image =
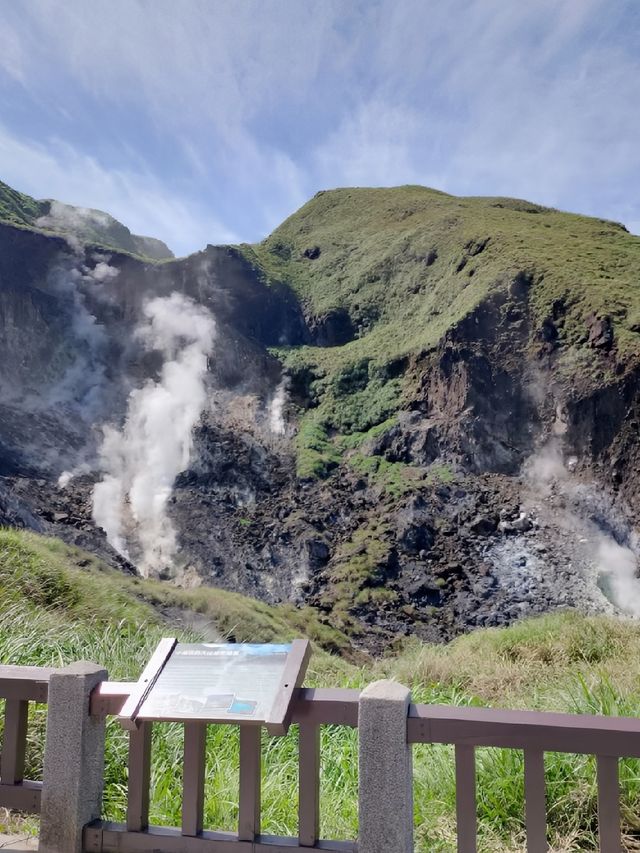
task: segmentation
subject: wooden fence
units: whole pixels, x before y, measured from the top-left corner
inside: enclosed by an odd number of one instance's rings
[[[297,838],[281,838],[261,835],[260,820],[261,747],[259,726],[240,726],[239,820],[236,834],[202,830],[205,781],[205,724],[185,723],[182,827],[178,828],[149,827],[149,799],[152,723],[141,723],[139,730],[130,733],[128,799],[126,825],[96,820],[84,827],[84,853],[288,853],[316,849],[331,851],[357,851],[358,845],[353,842],[320,840],[320,727],[327,724],[357,728],[361,703],[360,691],[301,688],[295,701],[293,723],[299,726],[299,825]],[[472,853],[477,846],[475,749],[482,746],[524,750],[525,819],[528,853],[547,851],[544,751],[596,755],[597,763],[599,850],[603,853],[621,853],[618,763],[620,757],[640,757],[640,721],[636,719],[410,704],[404,725],[407,743],[454,745],[457,798],[458,851]],[[0,787],[0,806],[34,812],[40,811],[41,783],[23,780],[28,701],[47,702],[47,683],[53,670],[0,666],[0,698],[6,699]],[[91,693],[89,713],[96,718],[118,715],[134,684],[104,681]],[[393,791],[381,791],[378,798],[380,810],[396,808]],[[386,853],[406,853],[398,847]],[[360,823],[367,818],[360,809]]]
[[[25,760],[27,737],[29,702],[47,703],[49,679],[52,669],[37,667],[0,666],[0,699],[5,699],[4,730],[0,760],[0,806],[25,812],[40,813],[42,782],[24,780]]]

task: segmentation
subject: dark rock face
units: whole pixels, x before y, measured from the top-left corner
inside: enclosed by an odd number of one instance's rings
[[[399,549],[408,554],[425,556],[433,547],[436,535],[433,525],[433,520],[429,514],[427,505],[423,497],[414,496],[405,507],[401,508],[396,514],[395,521]]]
[[[543,323],[538,333],[538,336],[542,343],[542,349],[541,351],[548,354],[554,351],[559,345],[559,332],[557,327],[551,318],[546,318]]]
[[[462,459],[465,467],[477,473],[489,471],[511,474],[517,472],[534,447],[535,437],[541,430],[541,412],[528,383],[534,381],[521,373],[528,360],[525,354],[529,332],[528,286],[526,277],[517,275],[511,286],[512,302],[507,306],[504,296],[488,300],[447,335],[437,352],[424,363],[417,365],[419,388],[416,404],[428,417],[441,447],[445,445]],[[518,322],[513,322],[513,311],[519,316]]]
[[[489,514],[490,515],[479,515],[474,518],[469,527],[470,533],[477,536],[485,536],[493,533],[497,530],[498,524],[498,520],[497,516]]]
[[[398,417],[397,423],[379,437],[370,441],[365,449],[372,455],[379,455],[392,462],[412,463],[422,465],[427,465],[437,459],[440,449],[437,423],[432,419],[425,417],[419,412],[401,412]]]
[[[316,346],[328,347],[344,345],[354,339],[356,331],[349,314],[345,309],[337,309],[322,316],[309,319],[309,328],[312,341]]]
[[[587,336],[587,344],[594,349],[602,350],[608,353],[614,345],[614,335],[612,322],[610,316],[599,317],[592,313],[586,318]]]

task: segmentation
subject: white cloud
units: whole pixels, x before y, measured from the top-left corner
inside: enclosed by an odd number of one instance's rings
[[[164,124],[201,126],[203,121],[213,120],[222,137],[232,127],[250,119],[258,111],[279,106],[283,89],[304,97],[326,60],[325,50],[339,39],[331,25],[339,8],[338,0],[327,0],[321,4],[304,0],[283,4],[278,11],[258,0],[230,3],[225,0],[185,0],[177,5],[173,0],[92,0],[90,15],[84,2],[70,0],[62,4],[54,0],[32,0],[21,9],[20,19],[12,24],[23,34],[26,28],[40,36],[32,40],[36,48],[29,58],[32,74],[42,73],[45,59],[68,68],[78,84],[98,97],[118,102],[142,102]]]
[[[416,181],[459,194],[500,194],[522,196],[557,206],[630,221],[638,221],[637,195],[640,170],[640,112],[630,105],[640,103],[640,57],[606,32],[603,22],[620,25],[604,0],[541,0],[533,5],[509,3],[504,0],[449,0],[445,3],[386,0],[370,6],[367,25],[380,28],[380,38],[370,42],[370,66],[376,69],[375,83],[368,97],[317,147],[317,166],[323,178],[338,176],[332,183],[385,184]]]
[[[148,172],[136,172],[105,167],[94,158],[78,151],[68,144],[54,138],[43,144],[17,139],[0,126],[0,160],[2,164],[2,179],[11,185],[36,197],[52,197],[67,203],[104,210],[123,222],[132,232],[161,238],[178,254],[212,243],[236,242],[237,237],[209,214],[177,196],[173,196],[157,178]]]
[[[424,132],[424,118],[410,108],[392,105],[379,100],[374,100],[360,106],[356,112],[346,118],[314,151],[315,164],[322,183],[328,186],[345,185],[361,186],[366,185],[388,186],[396,184],[417,183],[425,180],[425,175],[416,166],[416,146]]]
[[[20,83],[25,83],[24,64],[24,52],[21,39],[17,33],[8,28],[0,28],[0,69]]]
[[[343,184],[368,185],[419,182],[457,193],[518,195],[554,205],[638,222],[640,110],[640,58],[634,49],[630,5],[613,6],[605,0],[539,0],[529,4],[500,0],[313,0],[283,0],[273,5],[260,0],[180,0],[93,0],[90,12],[82,0],[31,0],[14,13],[12,4],[0,5],[0,61],[38,98],[51,91],[58,111],[64,109],[64,86],[72,86],[75,98],[131,118],[131,127],[105,126],[127,165],[96,182],[111,212],[123,218],[130,199],[143,228],[167,239],[169,229],[178,230],[176,245],[195,246],[186,233],[211,234],[207,239],[227,239],[219,223],[201,225],[210,187],[221,187],[220,216],[249,239],[273,226],[317,189]],[[149,125],[177,153],[178,165],[153,164],[158,179],[149,176],[142,154]],[[93,173],[90,157],[77,170],[77,200],[84,205],[97,203],[78,182]],[[177,178],[199,204],[177,199],[160,184]],[[54,160],[67,164],[63,142],[53,145]],[[62,96],[47,84],[53,74],[60,74]],[[66,181],[58,195],[70,201]]]

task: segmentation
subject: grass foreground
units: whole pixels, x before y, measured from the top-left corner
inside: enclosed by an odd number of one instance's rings
[[[135,680],[161,636],[174,633],[184,640],[202,636],[264,641],[302,635],[305,624],[318,631],[310,615],[274,608],[214,589],[184,590],[119,575],[95,558],[55,540],[13,530],[0,530],[0,661],[14,664],[61,665],[84,658],[106,666],[112,679]],[[569,612],[523,621],[507,629],[480,630],[442,647],[411,642],[392,659],[350,661],[324,650],[317,641],[306,683],[311,686],[360,687],[379,677],[391,677],[411,687],[414,701],[444,704],[545,709],[579,713],[636,716],[640,711],[640,682],[637,664],[640,653],[640,625],[607,618],[588,618]],[[546,755],[549,837],[554,851],[597,850],[597,820],[594,758],[551,753]],[[524,850],[523,753],[513,750],[483,749],[478,751],[479,850],[490,852]],[[455,851],[455,784],[452,748],[421,745],[414,752],[416,851]],[[337,727],[325,727],[322,737],[321,824],[323,838],[354,838],[357,825],[357,733]],[[297,739],[295,726],[286,738],[272,739],[263,734],[263,832],[296,835]],[[237,819],[238,739],[234,727],[211,726],[208,733],[205,826],[232,830]],[[170,724],[154,726],[151,822],[179,826],[182,752],[181,726]],[[115,820],[125,819],[127,737],[114,720],[108,723],[104,817]],[[622,810],[626,850],[640,850],[640,764],[635,759],[621,762]],[[41,769],[46,706],[33,707],[28,748],[28,774],[37,779]]]

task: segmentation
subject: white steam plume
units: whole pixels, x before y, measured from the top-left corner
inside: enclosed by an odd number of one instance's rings
[[[93,491],[93,518],[105,530],[109,543],[127,558],[132,551],[141,573],[146,576],[171,566],[176,552],[176,533],[166,514],[166,507],[177,475],[188,467],[192,446],[192,431],[206,403],[205,376],[215,334],[215,322],[208,311],[182,295],[174,292],[171,296],[154,298],[144,306],[145,320],[135,333],[148,350],[160,350],[165,358],[158,381],[149,380],[142,388],[131,391],[126,419],[121,431],[106,425],[100,453],[104,475]]]
[[[36,221],[36,225],[42,228],[54,230],[77,229],[84,229],[92,227],[105,228],[113,221],[109,215],[101,211],[80,207],[75,207],[55,200],[51,200],[49,214],[39,217]]]
[[[640,583],[637,557],[632,549],[618,543],[615,538],[590,519],[579,513],[580,503],[580,488],[584,491],[586,486],[579,487],[571,475],[578,459],[571,457],[565,462],[559,439],[554,436],[529,459],[525,467],[525,474],[530,485],[540,497],[547,498],[555,488],[563,498],[564,505],[556,516],[556,522],[578,540],[589,544],[593,550],[593,562],[610,601],[622,612],[635,617],[640,617]],[[593,489],[587,488],[587,495],[594,495]],[[637,537],[632,531],[631,538],[632,544]]]
[[[91,466],[87,463],[81,463],[81,464],[70,470],[63,471],[58,478],[57,482],[58,488],[66,488],[76,477],[91,473]]]
[[[637,561],[636,556],[631,549],[618,544],[613,538],[602,536],[598,546],[597,557],[598,569],[606,584],[613,602],[624,612],[635,617],[640,617],[640,582],[637,575]]]
[[[286,423],[284,417],[284,409],[287,398],[287,387],[288,383],[285,377],[278,385],[275,392],[268,405],[267,410],[270,431],[277,435],[285,435],[286,431]]]

